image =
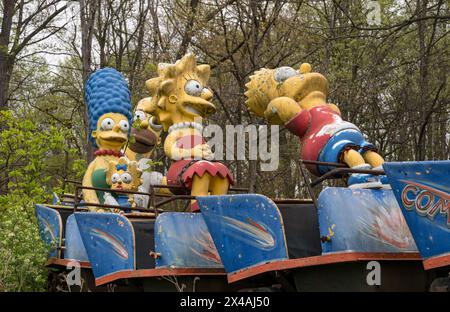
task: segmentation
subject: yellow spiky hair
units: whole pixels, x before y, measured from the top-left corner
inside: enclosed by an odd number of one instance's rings
[[[192,77],[196,77],[204,86],[208,83],[210,76],[210,66],[206,64],[198,65],[194,54],[188,53],[181,59],[175,62],[175,64],[161,63],[159,64],[157,69],[158,77],[147,80],[145,84],[149,93],[153,98],[153,106],[158,105],[161,97],[168,95],[176,87],[177,79],[178,77],[187,75]],[[156,107],[152,108],[156,110]]]
[[[257,71],[249,77],[250,81],[245,85],[247,90],[244,94],[246,98],[245,104],[251,112],[260,117],[263,117],[267,106],[271,99],[266,91],[272,88],[274,84],[273,75],[273,70],[264,68]]]

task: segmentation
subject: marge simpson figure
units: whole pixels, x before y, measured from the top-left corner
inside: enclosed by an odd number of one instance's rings
[[[131,110],[130,93],[127,83],[122,74],[112,68],[104,68],[93,73],[89,78],[86,84],[85,99],[88,108],[89,122],[91,136],[94,146],[98,148],[95,153],[95,158],[89,165],[83,179],[83,186],[105,188],[109,188],[106,179],[106,173],[110,161],[118,161],[119,157],[123,156],[121,150],[126,143],[129,135],[131,124],[132,115]],[[104,203],[103,191],[83,190],[83,198],[86,203]],[[103,210],[90,206],[90,210],[102,211]]]
[[[347,164],[350,168],[367,169],[373,168],[380,169],[384,161],[377,151],[374,145],[366,141],[358,127],[351,123],[342,120],[340,110],[336,105],[327,103],[326,99],[328,92],[328,81],[322,74],[312,72],[309,64],[303,63],[298,71],[290,67],[281,67],[273,70],[263,69],[256,71],[254,75],[250,77],[250,82],[246,84],[247,89],[245,93],[247,97],[246,104],[255,115],[265,118],[269,123],[283,125],[290,131],[300,138],[302,146],[301,156],[303,160],[308,160],[326,162],[339,162]],[[382,186],[378,178],[368,174],[353,174],[349,177],[348,184],[363,187],[371,187]],[[310,172],[319,176],[332,169],[326,166],[312,165],[306,165]]]
[[[210,74],[210,65],[197,65],[194,55],[188,54],[174,64],[158,64],[158,77],[148,80],[146,86],[152,98],[149,111],[157,117],[158,121],[169,134],[164,143],[164,150],[167,156],[173,161],[167,173],[167,185],[182,186],[194,196],[215,195],[227,194],[229,185],[233,183],[233,176],[227,167],[221,163],[210,161],[213,157],[210,147],[206,144],[202,135],[202,119],[216,111],[215,107],[210,101],[213,95],[211,91],[206,87]],[[198,211],[198,204],[193,200],[190,207],[194,211]]]

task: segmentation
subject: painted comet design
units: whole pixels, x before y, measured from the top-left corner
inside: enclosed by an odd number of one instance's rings
[[[203,250],[199,251],[194,247],[192,246],[190,247],[191,251],[200,257],[208,261],[210,261],[221,264],[221,260],[219,256],[212,240],[211,236],[207,230],[202,229],[200,233],[200,237],[198,238],[194,238],[194,242],[199,245],[202,249]]]
[[[363,226],[362,229],[362,233],[370,237],[383,243],[399,249],[407,249],[416,248],[415,243],[400,209],[388,209],[384,207],[380,207],[377,209],[369,208],[369,211],[372,215],[370,224],[364,220],[360,220]]]
[[[247,223],[230,217],[224,216],[219,217],[223,220],[223,224],[227,226],[231,236],[243,242],[258,248],[266,250],[274,249],[276,243],[274,238],[268,230],[267,227],[260,224],[248,218],[246,219]]]
[[[51,237],[53,243],[57,241],[53,228],[49,222],[44,218],[40,216],[38,216],[39,220],[41,221],[44,226],[43,232],[45,236],[45,233],[49,233]]]
[[[119,241],[113,236],[105,232],[98,229],[91,229],[90,233],[94,236],[101,239],[106,242],[112,246],[115,253],[120,257],[124,259],[128,259],[129,256],[127,251]]]

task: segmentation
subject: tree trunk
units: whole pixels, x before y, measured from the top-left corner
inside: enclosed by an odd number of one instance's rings
[[[95,14],[97,9],[98,3],[94,2],[87,2],[86,4],[84,0],[80,0],[80,14],[82,37],[82,45],[81,49],[82,55],[82,69],[83,89],[91,72],[91,68],[92,58],[91,58],[93,30],[95,18]],[[85,128],[85,140],[86,160],[88,164],[93,160],[94,156],[94,148],[90,140],[89,120],[87,107],[83,105],[84,112],[83,112]],[[84,95],[84,89],[83,92]]]
[[[176,59],[180,59],[186,53],[192,38],[193,33],[192,33],[195,20],[196,16],[197,9],[199,2],[199,0],[191,0],[190,3],[190,10],[188,20],[188,22],[186,26],[185,32],[183,36],[181,44],[176,56]]]
[[[9,54],[9,42],[11,33],[12,25],[12,21],[14,14],[14,1],[8,0],[3,0],[3,12],[1,29],[0,38],[0,81],[0,110],[4,110],[8,108],[9,89],[9,85],[14,64],[13,60]]]
[[[427,114],[426,114],[428,95],[428,57],[425,34],[426,30],[426,22],[423,18],[426,16],[427,4],[428,0],[417,0],[417,16],[419,20],[418,23],[418,32],[419,48],[418,52],[421,57],[419,63],[419,111],[419,126],[426,122],[424,119]],[[425,159],[425,150],[426,128],[426,124],[422,131],[419,131],[417,141],[415,155],[415,160],[420,161]]]

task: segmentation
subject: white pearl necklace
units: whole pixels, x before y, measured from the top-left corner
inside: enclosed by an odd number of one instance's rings
[[[192,128],[196,129],[200,132],[204,131],[203,130],[203,128],[202,124],[194,122],[182,122],[174,124],[173,125],[169,127],[168,132],[169,133],[176,130],[188,128]]]

